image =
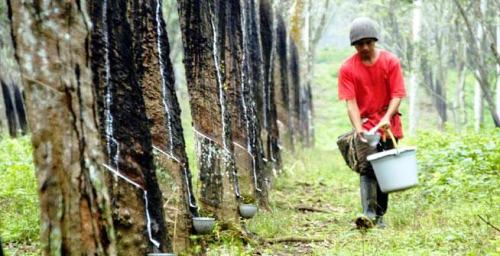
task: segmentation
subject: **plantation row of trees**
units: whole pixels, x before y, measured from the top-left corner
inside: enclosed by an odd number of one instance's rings
[[[401,58],[409,81],[407,88],[409,93],[408,130],[412,135],[420,123],[437,121],[437,127],[443,129],[446,123],[450,123],[457,128],[473,127],[477,130],[484,125],[500,127],[500,60],[499,56],[500,42],[500,3],[495,0],[482,0],[478,1],[466,0],[433,1],[427,0],[400,1],[396,0],[377,0],[375,1],[358,1],[357,5],[362,4],[364,13],[379,21],[382,34],[381,44],[393,51]],[[349,3],[343,7],[349,9]]]
[[[238,205],[245,197],[255,197],[262,208],[269,208],[268,193],[274,177],[273,172],[281,168],[281,148],[293,149],[297,145],[313,145],[311,79],[314,50],[326,23],[330,1],[291,0],[252,0],[230,1],[178,0],[177,7],[189,100],[196,139],[197,157],[201,187],[199,199],[193,189],[177,98],[167,29],[160,0],[110,0],[50,2],[25,2],[8,0],[0,5],[2,12],[2,55],[11,62],[2,62],[0,77],[3,91],[1,112],[9,116],[0,126],[15,136],[20,129],[24,134],[28,123],[31,132],[41,208],[41,238],[45,254],[86,254],[113,255],[121,251],[131,255],[144,255],[149,252],[180,252],[189,247],[192,217],[207,213],[213,214],[219,220],[239,224]],[[27,111],[24,115],[23,100]]]
[[[19,85],[20,78],[17,64],[14,58],[14,51],[10,35],[11,31],[10,30],[9,21],[6,9],[5,3],[1,2],[0,5],[0,75],[1,79],[0,83],[0,132],[7,133],[11,136],[14,137],[20,134],[26,134],[27,130],[27,124],[23,98],[22,93],[22,89]]]

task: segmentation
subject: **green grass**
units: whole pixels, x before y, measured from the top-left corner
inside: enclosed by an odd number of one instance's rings
[[[250,230],[267,239],[281,237],[323,238],[326,242],[310,243],[277,244],[265,246],[261,251],[266,255],[273,255],[277,252],[287,253],[293,255],[303,253],[315,255],[444,255],[454,254],[465,255],[492,255],[499,252],[498,232],[481,220],[480,216],[496,226],[500,224],[497,215],[500,209],[500,193],[498,177],[498,162],[483,170],[486,174],[479,178],[482,182],[474,185],[468,183],[476,180],[476,164],[464,169],[455,169],[454,162],[447,158],[429,160],[419,153],[420,169],[420,186],[403,192],[391,194],[388,212],[386,216],[389,228],[385,230],[374,229],[364,234],[355,229],[352,220],[360,211],[358,175],[347,169],[338,153],[324,150],[312,149],[301,153],[293,169],[288,169],[279,177],[271,194],[272,211],[259,213],[248,225]],[[429,165],[432,162],[450,167],[460,173],[465,179],[455,185],[449,184],[441,184],[440,180],[425,178],[436,171]],[[329,213],[305,213],[295,209],[300,205],[306,205],[327,210]],[[429,147],[429,156],[444,152],[453,152],[454,146],[443,147],[439,149],[434,145]],[[438,139],[451,141],[450,146],[461,139],[445,134]],[[434,137],[422,138],[417,145],[421,149]],[[489,153],[493,159],[500,159],[500,150],[496,149]],[[493,132],[496,138],[493,142],[498,149],[500,144],[499,132]],[[471,143],[466,150],[473,153],[477,144]],[[450,179],[456,172],[450,171],[442,175]],[[287,166],[293,165],[289,158]]]
[[[1,183],[0,190],[0,235],[3,243],[13,248],[13,251],[23,252],[24,256],[27,252],[22,251],[37,244],[40,224],[39,217],[39,210],[36,179],[32,159],[30,137],[27,136],[16,139],[10,139],[5,136],[0,138],[0,179]],[[32,252],[32,249],[27,250]]]

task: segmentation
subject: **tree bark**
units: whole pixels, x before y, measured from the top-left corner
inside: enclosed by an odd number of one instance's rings
[[[277,121],[281,144],[286,148],[289,149],[293,147],[291,124],[291,120],[289,114],[290,109],[289,108],[290,95],[288,65],[288,35],[285,22],[284,21],[280,11],[278,11],[277,13],[276,38],[276,57],[273,66],[273,79],[275,82],[275,95],[274,99],[276,103]]]
[[[266,106],[264,106],[267,92],[265,86],[265,76],[263,54],[261,39],[260,15],[258,13],[259,8],[254,0],[241,0],[241,22],[242,36],[241,45],[243,57],[241,62],[242,68],[242,79],[240,85],[239,95],[241,100],[237,111],[241,113],[239,118],[244,124],[244,128],[233,131],[235,141],[243,137],[242,142],[246,150],[249,157],[248,168],[242,169],[249,173],[252,178],[253,192],[259,200],[259,204],[264,208],[269,209],[268,194],[268,166],[265,166],[263,160],[263,147],[261,137],[261,125],[267,118]]]
[[[223,58],[225,54],[225,7],[226,1],[178,0],[179,15],[182,33],[184,52],[184,60],[193,125],[196,136],[198,163],[200,172],[201,192],[200,201],[203,209],[214,213],[220,219],[228,221],[238,221],[237,204],[236,199],[240,196],[236,170],[231,132],[232,125],[227,100],[228,96],[235,92],[230,87],[226,86],[226,76],[232,75],[225,73]]]
[[[495,127],[500,127],[500,118],[498,113],[496,110],[494,101],[492,95],[490,84],[488,80],[488,70],[484,56],[480,53],[484,52],[481,47],[483,39],[482,28],[479,23],[478,28],[480,28],[477,35],[481,35],[476,38],[476,32],[473,30],[472,25],[466,13],[462,6],[458,0],[454,0],[455,5],[458,9],[465,23],[468,36],[467,37],[468,45],[470,49],[473,56],[475,56],[471,58],[471,66],[474,71],[474,75],[475,75],[485,100],[487,102],[488,108],[493,120]],[[485,8],[484,0],[482,0],[480,5],[480,9],[484,10]],[[476,10],[476,12],[483,12],[480,10]]]
[[[294,3],[290,20],[289,58],[290,70],[291,88],[290,92],[291,98],[290,105],[292,121],[292,138],[294,141],[294,146],[298,142],[305,146],[307,128],[304,125],[307,111],[304,109],[307,105],[304,88],[307,86],[308,79],[307,50],[309,27],[309,21],[307,13],[309,9],[310,4],[308,0],[296,0]]]
[[[14,46],[11,34],[12,33],[11,26],[9,22],[9,15],[7,12],[7,8],[2,8],[2,13],[0,13],[0,81],[1,85],[0,92],[0,133],[8,132],[10,136],[15,137],[19,135],[23,135],[27,133],[27,123],[24,102],[22,95],[22,88],[20,82],[19,67],[15,57]]]
[[[300,129],[301,117],[301,78],[301,74],[299,54],[296,44],[291,36],[288,41],[288,65],[289,63],[288,69],[290,70],[288,80],[289,78],[289,100],[288,104],[291,135],[292,139],[292,146],[291,148],[294,152],[298,141],[302,142],[302,139],[304,135],[302,129]]]
[[[474,86],[474,129],[475,131],[479,131],[481,127],[481,123],[482,123],[484,119],[483,114],[483,96],[482,94],[480,82],[476,82]]]
[[[497,114],[500,114],[500,63],[497,62],[496,68],[497,72],[496,81],[496,110]],[[496,21],[497,22],[496,29],[496,46],[497,52],[500,48],[500,18],[497,14]]]
[[[3,104],[2,105],[4,111],[5,117],[2,121],[3,122],[5,121],[6,130],[12,138],[17,136],[18,127],[17,116],[17,112],[15,106],[15,102],[12,96],[12,87],[3,81],[0,81],[1,85],[1,91]]]
[[[435,40],[436,44],[436,49],[438,59],[437,60],[436,72],[433,91],[434,89],[435,95],[434,100],[438,114],[439,114],[440,120],[438,127],[441,130],[443,130],[446,122],[448,121],[447,109],[446,84],[446,76],[447,72],[443,66],[443,59],[446,59],[445,52],[444,54],[442,50],[443,44],[443,37],[436,36]]]
[[[111,214],[110,201],[102,170],[103,156],[97,128],[97,120],[94,114],[95,107],[92,91],[92,76],[88,61],[89,57],[88,41],[91,31],[86,7],[80,1],[52,2],[50,7],[37,1],[24,3],[8,0],[8,4],[14,44],[20,67],[27,100],[28,117],[31,125],[34,160],[38,179],[41,213],[41,237],[43,254],[50,255],[116,255],[116,241]]]
[[[455,124],[456,128],[460,128],[465,126],[467,122],[467,115],[465,101],[465,74],[466,72],[465,63],[462,59],[458,61],[457,70],[458,77],[456,86],[455,91],[455,100],[454,107],[456,115]]]
[[[3,90],[4,82],[2,81],[0,81],[0,136],[4,135],[5,134],[10,134],[9,126],[6,108],[4,95]]]
[[[152,137],[149,127],[144,93],[141,86],[134,59],[137,50],[133,34],[142,32],[134,30],[134,19],[130,18],[136,12],[147,12],[147,5],[135,5],[132,0],[104,1],[91,1],[90,9],[93,26],[92,36],[90,41],[91,63],[99,117],[103,143],[106,144],[107,160],[107,169],[115,175],[109,175],[108,184],[113,201],[113,219],[117,234],[117,247],[119,252],[126,252],[131,255],[144,255],[149,252],[171,252],[172,248],[167,232],[164,216],[162,194],[157,181],[153,156]],[[152,43],[144,47],[155,49],[157,44]],[[155,37],[154,33],[144,33]]]
[[[418,88],[419,83],[417,73],[419,65],[418,60],[420,58],[412,58],[410,64],[411,62],[410,72],[409,97],[409,111],[408,115],[409,121],[409,126],[408,130],[410,136],[415,135],[418,121]],[[412,56],[419,56],[420,44],[421,16],[421,8],[422,4],[421,0],[414,0],[413,3],[412,31],[412,50],[413,48]]]
[[[262,122],[262,131],[261,136],[264,146],[264,155],[274,172],[281,167],[281,157],[280,150],[278,146],[279,140],[279,131],[277,121],[277,110],[275,98],[276,91],[275,91],[278,86],[278,81],[275,80],[274,73],[276,68],[274,64],[278,58],[277,53],[277,16],[271,4],[270,0],[260,0],[261,42],[263,52],[264,68],[264,91],[263,110],[266,114]]]
[[[184,137],[180,117],[180,109],[175,90],[175,79],[172,64],[169,57],[170,50],[168,36],[162,13],[161,1],[151,0],[134,1],[133,11],[128,19],[133,20],[134,40],[134,61],[137,72],[137,78],[143,92],[147,116],[150,121],[150,128],[153,146],[156,152],[155,161],[164,203],[163,208],[168,226],[169,235],[174,252],[181,252],[187,249],[190,243],[189,235],[192,227],[192,217],[198,215],[196,203],[191,182],[191,174],[186,153]]]
[[[313,1],[309,0],[308,2],[307,29],[306,61],[306,66],[307,72],[305,88],[305,95],[304,118],[303,123],[306,130],[305,141],[306,146],[311,147],[315,145],[315,135],[313,119],[314,119],[314,106],[313,101],[312,86],[314,78],[314,61],[316,54],[316,47],[323,34],[329,20],[332,14],[330,0],[320,1]]]

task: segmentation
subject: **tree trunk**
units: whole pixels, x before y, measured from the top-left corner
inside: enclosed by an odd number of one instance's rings
[[[189,236],[192,225],[192,217],[198,215],[197,208],[191,182],[191,178],[180,117],[180,108],[175,91],[175,79],[171,61],[169,57],[170,50],[167,32],[162,14],[161,1],[151,0],[134,1],[133,11],[128,19],[133,20],[134,40],[134,62],[136,67],[138,81],[144,94],[144,98],[147,116],[150,121],[150,125],[153,147],[156,151],[155,161],[164,203],[163,208],[168,225],[169,235],[174,252],[181,252],[189,247]]]
[[[474,112],[475,120],[474,127],[475,131],[479,131],[484,118],[483,115],[483,110],[484,106],[483,101],[483,94],[481,90],[481,81],[488,78],[481,76],[482,74],[478,69],[476,72],[477,80],[476,84],[474,88]],[[476,42],[478,49],[482,49],[483,42],[484,38],[484,31],[479,21],[477,27],[477,36],[478,40]],[[475,10],[483,15],[484,11],[485,0],[480,0],[479,6],[479,10]],[[483,63],[483,60],[479,60],[479,62]]]
[[[13,80],[12,74],[17,74],[18,72],[15,61],[12,42],[11,39],[11,28],[9,22],[9,16],[7,12],[7,8],[0,8],[0,60],[0,130],[0,134],[7,133],[11,136],[16,136],[16,125],[14,121],[15,119],[15,108],[13,108],[13,101],[10,93],[11,89],[9,85]],[[3,0],[1,1],[0,6],[5,6]]]
[[[308,13],[311,3],[307,0],[296,0],[294,4],[290,21],[290,53],[291,85],[290,93],[292,95],[291,107],[293,139],[300,142],[306,147],[308,139],[308,120],[309,106],[307,92],[307,88],[310,84],[310,69],[312,66],[308,65],[309,52],[309,45],[310,21]]]
[[[301,141],[301,138],[303,138],[302,129],[300,129],[301,111],[301,96],[300,98],[301,90],[301,83],[300,62],[298,50],[292,37],[290,37],[288,41],[288,65],[289,63],[288,69],[290,70],[288,80],[289,78],[289,100],[288,104],[291,135],[292,141],[291,149],[295,152],[295,148],[297,141]]]
[[[314,78],[314,62],[317,45],[323,34],[332,12],[330,11],[331,4],[330,0],[326,0],[319,5],[315,4],[316,2],[309,0],[308,3],[307,26],[306,25],[307,32],[306,57],[307,80],[305,84],[305,97],[304,116],[305,120],[303,120],[306,131],[306,135],[305,142],[306,146],[310,147],[314,146],[315,140],[313,119],[314,117],[314,108],[312,92],[312,85]],[[312,7],[316,6],[316,8]]]
[[[106,146],[107,158],[107,169],[115,175],[108,180],[113,204],[113,219],[117,234],[117,247],[119,252],[126,252],[131,255],[144,255],[149,252],[172,252],[172,247],[167,233],[164,216],[162,195],[158,185],[153,158],[152,136],[149,128],[149,123],[146,110],[145,99],[139,79],[139,72],[134,65],[135,50],[134,34],[142,32],[133,30],[133,19],[129,16],[136,12],[147,12],[147,5],[136,6],[130,1],[123,0],[115,1],[96,1],[91,2],[91,17],[93,24],[92,36],[90,41],[91,63],[97,103],[103,142]],[[156,49],[156,43],[151,43],[147,48]],[[157,36],[153,33],[143,32],[151,36]],[[148,6],[156,6],[154,2]]]
[[[15,105],[15,101],[12,96],[13,96],[12,91],[13,87],[8,85],[8,84],[3,81],[0,81],[1,85],[1,89],[3,104],[5,111],[5,120],[5,124],[7,129],[6,129],[11,137],[16,137],[18,132],[18,128],[19,126],[17,120],[18,120],[17,115],[18,117]]]
[[[270,0],[261,0],[260,3],[261,43],[263,51],[264,69],[264,89],[263,110],[266,114],[262,122],[262,127],[263,129],[261,135],[264,146],[264,154],[268,163],[270,163],[274,173],[276,173],[276,170],[281,168],[281,157],[280,150],[278,146],[279,140],[279,133],[277,121],[277,109],[275,99],[275,91],[278,86],[274,76],[275,68],[274,62],[278,59],[277,52],[277,35],[276,31],[277,23],[276,15],[271,4]]]
[[[467,115],[465,101],[465,75],[466,71],[464,59],[458,59],[457,71],[458,77],[456,86],[455,91],[455,100],[454,107],[456,115],[455,124],[456,128],[460,128],[465,126],[467,122]]]
[[[38,180],[41,211],[41,230],[42,252],[47,255],[116,255],[116,241],[111,214],[110,202],[102,170],[103,156],[97,128],[97,121],[94,114],[95,108],[92,90],[92,77],[88,61],[89,57],[88,40],[90,36],[90,21],[85,7],[75,2],[53,2],[50,7],[38,2],[23,3],[9,0],[8,4],[16,53],[21,68],[22,80],[26,93],[28,116],[31,125],[34,161]]]
[[[278,10],[277,16],[276,37],[276,57],[273,66],[273,79],[275,82],[275,97],[277,117],[277,121],[281,143],[285,148],[289,149],[293,147],[291,126],[292,128],[291,120],[289,114],[290,109],[289,108],[290,95],[288,67],[288,39],[289,37],[287,32],[285,23],[281,14]]]
[[[196,134],[198,165],[200,171],[201,193],[200,201],[204,209],[215,213],[218,218],[230,221],[238,221],[237,202],[239,196],[239,187],[237,178],[231,134],[231,120],[227,100],[228,96],[234,93],[231,87],[226,86],[226,77],[233,74],[226,74],[222,60],[225,55],[225,1],[178,0],[179,14],[185,55],[184,60],[188,90],[194,129]]]
[[[264,64],[261,40],[260,15],[258,15],[258,7],[255,0],[241,0],[241,19],[242,39],[241,43],[242,51],[242,78],[239,92],[241,100],[238,109],[241,114],[240,119],[245,123],[245,128],[232,131],[235,141],[239,142],[237,138],[241,138],[243,130],[244,138],[242,141],[248,153],[246,154],[250,157],[249,168],[246,168],[251,174],[254,192],[263,208],[270,209],[268,198],[268,168],[264,165],[263,158],[263,149],[261,137],[261,125],[267,117],[266,106],[264,106],[266,97]],[[232,74],[228,71],[227,74]]]
[[[409,121],[409,126],[408,130],[410,136],[415,134],[417,127],[419,113],[418,112],[418,90],[419,84],[418,77],[417,73],[419,65],[418,60],[420,59],[415,57],[409,60],[411,64],[410,71],[409,97],[409,111],[408,115]],[[414,0],[413,5],[412,30],[412,42],[413,48],[412,56],[419,56],[420,50],[420,41],[421,19],[421,8],[422,4],[421,0]]]
[[[481,124],[483,121],[483,98],[480,83],[478,82],[477,81],[474,87],[474,128],[475,132],[480,130]]]
[[[496,110],[497,114],[500,114],[500,64],[498,63],[497,62],[496,68],[497,72],[496,81]],[[496,26],[496,47],[497,51],[500,50],[500,18],[498,15],[496,18],[497,25]]]
[[[4,86],[6,87],[5,83],[0,79],[0,136],[1,136],[8,133],[10,134],[9,123],[7,118],[8,118],[6,109],[6,104],[5,97],[3,92],[3,88]]]
[[[481,53],[486,51],[482,48],[484,37],[481,24],[478,24],[478,29],[477,33],[473,30],[471,22],[470,22],[467,14],[458,0],[454,0],[454,2],[464,20],[468,34],[467,39],[469,47],[473,56],[471,58],[471,66],[474,71],[474,74],[482,92],[481,92],[484,97],[493,120],[495,127],[500,127],[500,116],[496,110],[494,101],[492,96],[492,92],[490,84],[488,80],[488,68],[485,61],[485,57]],[[482,0],[480,5],[475,7],[479,7],[481,8],[475,12],[483,13],[486,7],[485,1]],[[475,120],[480,120],[479,115]],[[476,129],[480,128],[476,124]]]
[[[465,43],[464,44],[464,39],[460,30],[461,26],[458,20],[455,20],[454,25],[454,38],[451,39],[456,41],[455,62],[457,74],[457,82],[455,88],[455,98],[454,102],[455,116],[455,126],[456,130],[460,130],[467,127],[466,126],[468,120],[466,104],[465,97],[465,79],[467,70],[466,65],[467,47]]]
[[[22,88],[20,84],[19,68],[15,58],[14,45],[12,41],[11,31],[11,26],[9,22],[9,15],[7,12],[7,8],[2,8],[2,13],[0,13],[0,81],[1,85],[0,92],[0,133],[8,132],[13,137],[26,134],[28,127],[27,123],[24,103],[24,99],[22,95]]]

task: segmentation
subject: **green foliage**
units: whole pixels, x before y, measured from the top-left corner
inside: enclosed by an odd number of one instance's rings
[[[272,212],[260,211],[258,215],[249,221],[249,230],[266,239],[281,237],[321,238],[326,240],[322,243],[292,244],[275,244],[259,249],[262,255],[274,255],[278,251],[285,254],[328,255],[445,255],[453,254],[464,255],[482,255],[495,254],[498,247],[497,232],[478,217],[480,216],[494,225],[498,226],[497,214],[500,209],[500,194],[498,176],[500,156],[500,138],[498,130],[486,130],[481,133],[465,132],[458,134],[454,132],[423,132],[416,138],[403,143],[418,146],[417,154],[420,171],[420,186],[406,191],[391,194],[389,208],[386,219],[390,227],[385,230],[373,229],[364,234],[353,228],[352,220],[361,210],[359,199],[359,176],[346,168],[338,152],[315,149],[304,150],[291,157],[287,157],[285,170],[277,180],[271,193]],[[325,210],[327,213],[303,212],[295,210],[298,205],[306,205]]]
[[[0,235],[5,243],[30,243],[38,241],[40,223],[39,218],[40,218],[37,191],[37,186],[32,158],[30,137],[26,136],[18,139],[0,138],[0,180],[2,185],[0,187]]]
[[[446,197],[456,199],[467,197],[479,200],[485,200],[495,195],[499,195],[500,190],[498,176],[500,168],[500,131],[497,129],[490,129],[479,134],[472,132],[465,132],[459,133],[453,132],[442,134],[428,131],[420,134],[417,143],[419,149],[418,154],[418,158],[420,162],[421,179],[423,184],[422,188],[425,196],[429,200],[435,200],[440,197]]]

